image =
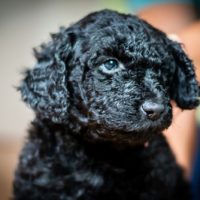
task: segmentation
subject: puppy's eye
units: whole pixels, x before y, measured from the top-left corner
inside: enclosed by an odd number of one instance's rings
[[[122,70],[120,69],[124,69],[124,66],[116,60],[114,59],[110,59],[108,60],[99,66],[100,70],[105,73],[108,74],[112,74],[116,72]]]

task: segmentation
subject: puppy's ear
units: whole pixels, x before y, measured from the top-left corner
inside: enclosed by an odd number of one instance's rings
[[[67,88],[67,76],[68,64],[71,57],[73,48],[73,44],[75,43],[76,37],[74,33],[67,33],[65,29],[61,29],[59,33],[52,35],[52,41],[47,44],[42,44],[40,50],[35,50],[35,56],[37,60],[37,63],[34,68],[25,72],[25,77],[20,86],[19,89],[21,92],[22,98],[36,113],[36,115],[43,119],[48,119],[56,123],[63,123],[67,122],[67,115],[69,104],[68,100],[69,96]]]
[[[180,108],[185,109],[193,109],[198,106],[199,102],[199,88],[198,83],[196,79],[194,68],[192,62],[187,56],[179,43],[169,40],[168,41],[169,49],[172,54],[175,61],[175,72],[172,85],[171,86],[171,97],[177,104]]]

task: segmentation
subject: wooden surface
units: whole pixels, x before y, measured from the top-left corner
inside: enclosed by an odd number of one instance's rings
[[[12,142],[2,141],[1,139],[0,144],[0,200],[9,200],[11,196],[12,192],[12,182],[14,175],[15,168],[17,164],[18,157],[20,149],[21,149],[21,145],[19,141]]]

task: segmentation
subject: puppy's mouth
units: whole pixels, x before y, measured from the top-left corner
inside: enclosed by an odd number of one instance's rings
[[[96,131],[87,133],[87,135],[86,139],[92,143],[95,143],[102,142],[120,145],[129,145],[133,146],[140,145],[144,145],[145,143],[150,141],[154,138],[160,134],[160,132],[155,133],[151,134],[147,133],[136,133],[138,132],[133,133],[120,131],[113,131],[101,133],[103,132],[98,130]]]
[[[151,121],[147,120],[140,124],[129,126],[123,128],[119,128],[117,129],[113,127],[104,126],[98,125],[94,126],[96,127],[88,130],[86,134],[86,138],[92,142],[110,142],[115,144],[132,145],[142,145],[149,141],[153,140],[154,138],[160,134],[161,134],[164,129],[168,128],[171,123],[171,119],[166,120],[157,120]]]
[[[132,145],[143,144],[146,142],[151,140],[165,129],[168,128],[171,123],[172,119],[172,110],[170,105],[165,104],[165,107],[161,105],[156,104],[152,102],[148,102],[141,105],[136,114],[125,113],[120,115],[111,115],[103,116],[97,120],[95,119],[91,120],[88,127],[86,132],[85,130],[84,136],[86,136],[86,139],[92,142],[111,142],[117,144],[121,143],[122,144],[130,144]]]

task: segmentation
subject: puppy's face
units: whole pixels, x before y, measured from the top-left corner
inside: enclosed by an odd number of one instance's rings
[[[67,126],[74,132],[95,141],[102,140],[125,143],[143,143],[170,125],[172,118],[172,112],[170,100],[175,100],[179,107],[185,109],[194,109],[198,104],[198,85],[196,80],[192,63],[187,57],[181,48],[180,45],[168,39],[165,34],[157,30],[145,22],[134,16],[121,14],[107,10],[94,13],[84,18],[67,29],[61,29],[58,34],[53,35],[53,41],[47,44],[42,46],[42,50],[36,51],[36,55],[38,62],[33,70],[29,70],[20,88],[22,94],[23,100],[29,104],[35,111],[38,118]]]
[[[168,127],[172,119],[172,111],[170,103],[170,88],[169,83],[172,78],[170,75],[174,69],[167,71],[165,60],[161,60],[159,50],[159,42],[156,42],[156,38],[151,37],[151,44],[148,43],[149,38],[146,34],[141,35],[133,32],[129,26],[120,24],[119,26],[109,27],[103,28],[99,31],[92,33],[91,37],[85,37],[79,44],[79,49],[83,53],[77,52],[76,56],[84,70],[79,87],[80,87],[87,105],[84,111],[86,113],[89,127],[89,134],[98,139],[109,139],[117,141],[127,141],[131,142],[131,140],[144,142],[153,136],[152,134],[157,133]],[[72,76],[73,78],[73,69]]]

